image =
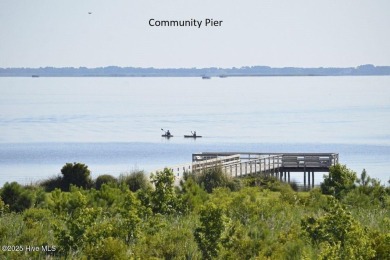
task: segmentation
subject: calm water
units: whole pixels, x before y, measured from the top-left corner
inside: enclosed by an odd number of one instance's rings
[[[195,78],[0,78],[0,185],[7,181],[29,182],[57,174],[66,162],[80,161],[88,164],[94,176],[104,173],[118,175],[122,172],[138,169],[152,170],[168,165],[190,162],[192,152],[211,151],[301,152],[338,152],[342,163],[359,172],[365,167],[371,176],[386,182],[390,176],[390,77],[271,77],[249,78],[214,78],[210,80]],[[181,137],[194,129],[205,138],[194,140],[187,140]],[[161,138],[161,128],[170,130],[175,137],[168,140]]]

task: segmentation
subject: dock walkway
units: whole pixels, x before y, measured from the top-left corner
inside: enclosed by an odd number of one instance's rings
[[[302,172],[304,178],[303,182],[305,186],[314,186],[315,173],[322,172],[329,172],[330,167],[337,164],[339,160],[339,156],[338,153],[268,153],[236,152],[204,152],[192,154],[192,172],[199,172],[218,165],[222,167],[226,173],[234,177],[241,177],[256,174],[262,174],[268,176],[273,176],[278,178],[283,181],[290,182],[290,172]]]

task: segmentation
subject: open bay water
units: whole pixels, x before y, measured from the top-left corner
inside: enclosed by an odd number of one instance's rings
[[[136,169],[149,171],[168,166],[191,162],[191,153],[208,151],[269,152],[335,152],[340,154],[340,162],[359,173],[365,168],[370,176],[378,179],[385,183],[390,179],[390,77],[247,77],[202,79],[198,78],[43,78],[0,78],[0,185],[12,181],[29,183],[59,174],[62,166],[68,162],[82,162],[88,164],[94,178],[102,173],[116,175]],[[196,140],[184,139],[183,135],[195,130],[204,137]],[[161,128],[170,130],[174,137],[168,140],[161,137]],[[301,183],[302,177],[300,173],[292,175],[294,180]],[[323,179],[316,177],[316,184]]]

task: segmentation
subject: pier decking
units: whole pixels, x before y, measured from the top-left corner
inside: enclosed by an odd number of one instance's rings
[[[337,164],[339,160],[339,156],[338,153],[268,153],[236,152],[204,152],[192,154],[192,172],[198,172],[217,165],[221,166],[227,174],[229,174],[234,177],[242,177],[248,175],[259,174],[270,175],[278,178],[283,181],[290,182],[290,172],[302,172],[304,186],[314,186],[315,173],[320,172],[329,172],[330,167]]]

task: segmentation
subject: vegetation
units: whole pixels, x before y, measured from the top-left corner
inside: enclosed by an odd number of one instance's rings
[[[128,186],[131,191],[136,192],[136,191],[141,189],[146,190],[150,188],[151,188],[150,182],[143,171],[135,171],[129,174],[122,174],[119,178],[119,182],[124,183]]]
[[[213,189],[220,187],[227,187],[231,189],[232,190],[239,190],[240,188],[240,182],[238,182],[232,178],[232,177],[225,174],[220,166],[217,165],[217,166],[207,169],[199,174],[191,176],[195,181],[209,193],[212,193]]]
[[[271,177],[257,176],[232,180],[218,167],[211,169],[200,175],[187,175],[178,188],[174,186],[174,174],[168,169],[152,174],[148,180],[143,171],[122,175],[117,179],[110,175],[102,175],[92,181],[87,165],[74,163],[63,166],[62,176],[51,178],[34,186],[23,186],[17,183],[6,183],[0,190],[0,241],[2,245],[10,245],[0,250],[0,259],[390,259],[390,188],[369,177],[365,169],[359,177],[344,165],[338,165],[331,168],[322,185],[308,192],[297,192],[290,186]]]
[[[62,189],[62,190],[67,191],[69,191],[70,187],[70,185],[74,185],[80,187],[87,188],[91,186],[91,182],[90,171],[87,165],[80,163],[66,163],[61,170],[61,172],[63,176],[61,181]]]
[[[321,189],[323,194],[327,194],[335,196],[336,198],[340,198],[351,190],[355,188],[355,183],[357,180],[356,173],[348,168],[344,165],[338,164],[330,167],[329,175],[324,177],[324,181],[321,185]]]
[[[115,185],[118,182],[116,178],[111,175],[105,174],[107,175],[100,175],[100,176],[96,178],[95,183],[95,188],[98,190],[100,190],[103,184],[110,184],[110,183]]]

